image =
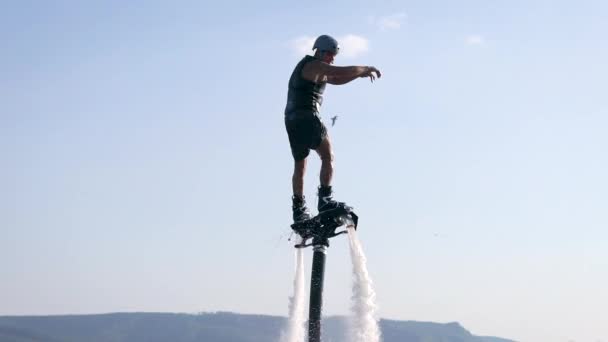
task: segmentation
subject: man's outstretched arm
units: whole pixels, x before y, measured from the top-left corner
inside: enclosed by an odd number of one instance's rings
[[[328,76],[327,79],[327,83],[334,85],[342,85],[350,82],[357,78],[361,77],[359,76],[350,76],[352,77],[344,76]]]
[[[340,85],[348,83],[359,77],[369,77],[372,82],[374,81],[376,77],[381,77],[381,72],[374,67],[363,67],[368,69],[359,76],[327,76],[327,83],[335,85]]]
[[[328,82],[331,84],[345,84],[359,77],[369,77],[375,80],[374,71],[379,78],[381,73],[374,67],[360,66],[335,66],[319,61],[309,62],[303,69],[302,74],[303,78],[317,83],[324,82]]]

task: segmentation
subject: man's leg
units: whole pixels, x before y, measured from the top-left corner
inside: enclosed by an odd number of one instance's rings
[[[311,218],[310,212],[307,210],[305,198],[303,194],[304,181],[304,177],[306,169],[306,158],[300,160],[296,160],[294,163],[294,172],[292,178],[293,195],[292,200],[292,204],[293,218],[294,222],[297,222]]]
[[[286,116],[285,123],[288,135],[291,150],[294,161],[294,169],[292,177],[292,192],[293,190],[292,202],[293,220],[296,222],[309,219],[311,216],[306,206],[304,194],[304,178],[307,164],[306,160],[309,153],[309,145],[311,126],[312,121],[302,117],[299,118],[293,115],[291,116]]]
[[[294,170],[292,178],[293,195],[296,197],[303,197],[304,179],[306,168],[306,158],[301,160],[296,160],[294,163]]]
[[[322,187],[326,187],[331,186],[331,182],[333,177],[334,168],[333,170],[333,163],[334,157],[330,139],[329,140],[329,136],[325,136],[322,140],[318,147],[316,151],[320,157],[322,163],[320,173],[320,183]]]
[[[332,197],[333,190],[331,184],[334,170],[333,165],[334,156],[329,136],[325,136],[316,150],[320,157],[322,162],[320,174],[320,186],[318,190],[319,199],[318,206],[319,213],[320,212],[336,208],[343,204],[343,203],[335,201]]]

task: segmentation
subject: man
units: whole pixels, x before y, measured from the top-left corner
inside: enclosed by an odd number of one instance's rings
[[[321,158],[320,185],[318,189],[318,213],[335,208],[342,204],[333,199],[331,183],[333,174],[333,155],[331,143],[326,129],[319,116],[319,110],[322,103],[322,97],[326,84],[342,85],[350,82],[359,77],[369,77],[372,83],[376,77],[381,78],[380,70],[370,66],[350,66],[344,67],[332,66],[335,57],[339,51],[338,42],[330,36],[322,35],[317,38],[312,48],[315,52],[314,56],[307,55],[297,64],[290,78],[289,82],[287,103],[285,111],[285,123],[294,160],[294,171],[292,179],[293,195],[292,199],[293,221],[297,222],[311,218],[303,193],[306,160],[311,149],[316,151]]]

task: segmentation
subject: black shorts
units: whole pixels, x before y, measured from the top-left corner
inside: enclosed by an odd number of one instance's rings
[[[321,142],[327,135],[327,130],[325,126],[321,121],[318,115],[311,113],[297,113],[299,114],[285,115],[285,124],[289,139],[291,149],[294,160],[299,161],[304,159],[308,156],[311,149],[317,149]]]

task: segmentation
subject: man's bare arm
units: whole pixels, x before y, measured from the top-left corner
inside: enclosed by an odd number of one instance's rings
[[[374,67],[368,66],[363,74],[357,77],[334,76],[327,76],[327,83],[335,85],[340,85],[348,83],[355,79],[359,77],[369,77],[372,83],[376,78],[380,78],[381,74],[379,70]]]
[[[310,81],[318,83],[323,82],[329,82],[330,78],[346,80],[344,79],[350,79],[348,82],[340,83],[341,84],[347,83],[363,75],[368,72],[368,67],[360,66],[335,66],[319,61],[313,61],[304,66],[302,73],[302,77]]]
[[[341,76],[328,76],[327,79],[327,83],[334,85],[342,85],[350,82],[362,76],[349,77]]]

